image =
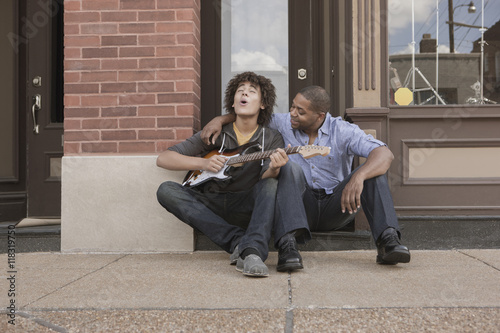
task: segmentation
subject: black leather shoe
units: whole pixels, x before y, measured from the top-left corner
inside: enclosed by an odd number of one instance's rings
[[[283,236],[287,238],[283,241],[280,241],[280,244],[278,253],[279,257],[278,258],[277,271],[282,272],[286,271],[290,271],[298,269],[303,269],[302,257],[301,256],[297,249],[297,245],[296,240],[293,234]]]
[[[399,263],[408,263],[410,260],[410,252],[406,246],[401,245],[399,237],[397,231],[393,228],[387,228],[382,234],[377,242],[377,247],[378,253],[376,261],[379,264],[384,264],[393,265]]]

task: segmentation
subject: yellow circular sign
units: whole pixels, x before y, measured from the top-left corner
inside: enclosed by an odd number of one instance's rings
[[[413,100],[413,94],[410,89],[401,87],[395,93],[395,100],[398,105],[409,105]]]

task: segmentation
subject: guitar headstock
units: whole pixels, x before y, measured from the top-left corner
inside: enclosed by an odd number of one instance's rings
[[[308,145],[306,146],[302,146],[298,152],[299,153],[306,159],[312,158],[312,157],[320,155],[323,156],[327,156],[330,152],[331,147],[320,146]]]

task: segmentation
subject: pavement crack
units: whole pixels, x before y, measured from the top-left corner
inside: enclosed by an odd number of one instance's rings
[[[500,271],[500,268],[498,268],[489,263],[474,256],[464,252],[460,250],[456,250],[460,253],[471,258],[483,263],[484,264],[498,271]]]
[[[45,320],[35,317],[28,313],[24,312],[18,312],[17,314],[24,318],[28,319],[42,326],[50,329],[56,332],[62,333],[66,333],[68,332],[65,328],[51,323]]]
[[[130,254],[126,254],[106,264],[105,265],[83,275],[74,280],[67,283],[40,297],[39,298],[24,305],[20,308],[25,308],[57,292],[74,283],[107,267],[128,256]]]
[[[291,272],[288,272],[288,308],[286,312],[285,319],[285,333],[293,333],[293,315],[294,317],[293,308],[294,310],[293,301],[292,285],[291,278]]]

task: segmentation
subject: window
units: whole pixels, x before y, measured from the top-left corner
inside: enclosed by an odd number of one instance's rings
[[[497,17],[500,10],[500,1],[490,0],[479,0],[475,2],[468,0],[389,0],[389,85],[390,104],[395,105],[439,105],[462,104],[495,104],[500,101],[500,92],[498,62],[497,55],[500,49],[500,22]],[[400,89],[409,90],[414,99],[410,104],[408,99],[398,99],[402,94],[395,93]]]
[[[247,71],[252,71],[271,79],[277,90],[277,105],[275,112],[288,112],[288,0],[254,0],[250,1],[236,0],[221,0],[221,46],[222,50],[221,61],[222,76],[221,83],[221,91],[224,92],[228,82],[235,74]]]

